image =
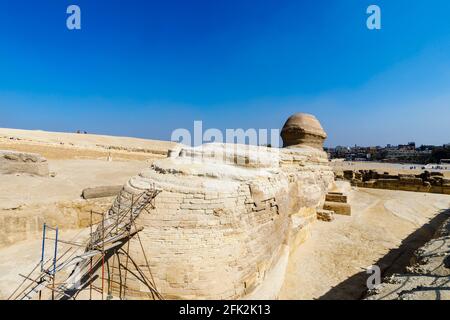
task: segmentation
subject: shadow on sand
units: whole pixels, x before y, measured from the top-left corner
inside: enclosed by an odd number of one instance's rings
[[[414,256],[414,251],[419,248],[432,239],[439,228],[449,217],[450,213],[450,210],[444,210],[439,213],[426,224],[421,227],[404,239],[398,248],[390,250],[385,256],[378,260],[375,264],[380,267],[382,273],[382,277],[388,276],[394,273],[401,273],[405,272],[406,267],[410,265]],[[370,275],[366,271],[362,271],[347,279],[331,289],[322,296],[317,299],[322,300],[356,300],[364,298],[367,291],[366,281]]]

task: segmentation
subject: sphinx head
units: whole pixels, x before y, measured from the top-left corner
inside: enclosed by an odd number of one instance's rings
[[[327,136],[320,123],[315,116],[304,113],[297,113],[288,118],[281,132],[281,136],[283,141],[283,147],[288,148],[292,148],[304,146],[307,146],[323,150],[323,144]]]

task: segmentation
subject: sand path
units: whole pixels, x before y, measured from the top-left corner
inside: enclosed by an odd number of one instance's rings
[[[427,223],[441,211],[450,207],[450,196],[443,195],[369,189],[361,189],[353,191],[350,197],[353,213],[351,217],[339,216],[331,223],[318,221],[313,229],[311,238],[291,255],[285,280],[280,296],[281,299],[316,299],[320,297],[330,299],[357,299],[365,288],[365,279],[369,276],[364,273],[366,267],[375,263],[388,254],[401,245],[403,240]],[[392,255],[383,262],[394,259],[398,259],[397,255]],[[429,236],[426,232],[422,232],[418,235]]]

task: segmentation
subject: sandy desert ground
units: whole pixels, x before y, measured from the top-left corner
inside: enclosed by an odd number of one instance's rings
[[[22,205],[45,203],[56,201],[79,199],[83,188],[107,185],[119,185],[124,183],[129,177],[138,173],[144,168],[150,166],[154,159],[164,157],[174,144],[170,142],[130,138],[91,135],[68,133],[55,133],[40,131],[5,129],[0,128],[0,150],[12,150],[25,152],[38,153],[47,159],[52,177],[36,177],[23,174],[13,175],[2,175],[0,182],[0,209],[7,209],[16,208]],[[113,161],[106,161],[110,156]]]
[[[311,238],[291,256],[285,281],[280,298],[287,299],[360,299],[366,288],[366,280],[369,275],[364,272],[369,265],[379,265],[382,270],[390,267],[394,262],[397,269],[389,268],[393,272],[399,272],[408,264],[413,251],[426,241],[430,239],[441,221],[434,219],[438,213],[450,208],[450,196],[445,195],[359,188],[351,192],[349,201],[352,206],[352,217],[334,215],[335,219],[332,223],[318,221],[313,228]]]
[[[56,176],[52,177],[32,177],[28,175],[3,175],[0,184],[0,209],[11,209],[19,207],[22,205],[41,204],[50,202],[79,199],[83,189],[90,187],[94,187],[108,185],[120,185],[125,183],[129,177],[138,173],[149,166],[149,162],[132,160],[128,161],[117,161],[109,162],[102,160],[94,160],[88,159],[82,160],[74,159],[68,160],[49,160],[50,171]]]
[[[70,133],[59,133],[34,130],[24,130],[0,128],[0,150],[12,150],[38,153],[48,159],[104,159],[109,155],[116,159],[129,160],[145,160],[149,158],[165,155],[174,144],[166,141],[151,140],[134,138]]]

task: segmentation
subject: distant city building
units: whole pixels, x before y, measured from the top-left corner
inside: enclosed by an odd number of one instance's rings
[[[428,162],[434,149],[438,148],[437,146],[429,145],[423,145],[417,148],[415,142],[409,142],[406,144],[402,144],[394,146],[388,143],[386,147],[376,146],[362,147],[355,145],[354,147],[338,146],[334,148],[328,148],[326,151],[328,152],[330,159],[344,159],[348,161],[379,161],[390,162],[411,163],[424,164]]]

